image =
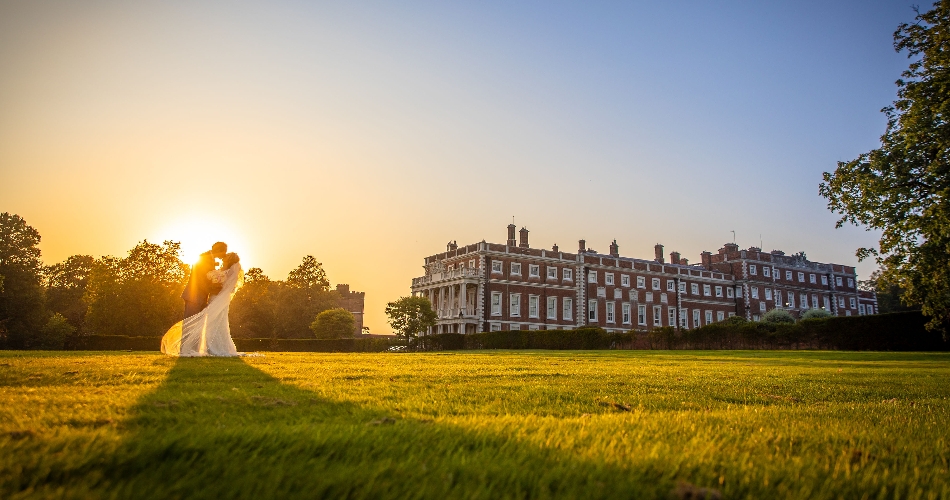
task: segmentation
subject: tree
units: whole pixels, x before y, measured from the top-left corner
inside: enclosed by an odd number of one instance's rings
[[[74,329],[82,329],[87,309],[86,303],[82,301],[95,260],[92,256],[84,255],[74,255],[60,263],[48,266],[44,270],[47,307],[49,311],[62,315]]]
[[[274,303],[276,314],[276,335],[281,338],[306,338],[310,336],[309,326],[313,320],[319,313],[337,306],[337,293],[329,291],[329,282],[321,264],[312,256],[306,255],[299,266],[290,272],[286,281],[278,286]]]
[[[791,324],[795,323],[794,317],[787,311],[783,309],[772,309],[764,314],[762,317],[763,322],[771,324]]]
[[[46,324],[42,329],[35,342],[34,347],[51,350],[60,350],[64,348],[66,339],[75,333],[76,328],[68,322],[66,317],[58,313],[54,313],[49,318]]]
[[[278,294],[279,282],[272,281],[260,268],[250,268],[245,274],[245,281],[232,300],[229,316],[232,334],[236,337],[243,338],[275,338],[277,329],[277,317],[275,307],[275,299]]]
[[[3,278],[3,285],[0,291],[0,345],[16,349],[29,348],[46,323],[47,315],[45,308],[42,282],[43,270],[38,245],[41,239],[39,232],[18,215],[5,212],[0,214],[0,274]]]
[[[85,324],[92,333],[104,335],[160,336],[175,323],[182,319],[183,305],[180,296],[188,276],[188,266],[180,260],[180,243],[167,241],[161,245],[150,243],[146,240],[136,245],[124,259],[107,256],[95,260],[88,279],[84,300],[88,306]]]
[[[431,327],[435,326],[437,317],[429,300],[424,297],[407,296],[388,303],[385,312],[389,318],[389,323],[399,336],[414,337],[425,332]]]
[[[311,324],[310,329],[314,334],[317,339],[329,339],[350,338],[354,336],[355,320],[353,314],[342,308],[332,308],[319,313]]]
[[[909,305],[904,301],[903,297],[905,293],[899,284],[886,282],[882,277],[880,270],[876,270],[871,274],[867,280],[860,280],[858,288],[864,291],[874,292],[877,299],[877,312],[882,313],[917,311],[921,310],[919,305]]]
[[[860,260],[874,256],[882,268],[882,278],[885,283],[899,285],[904,291],[904,302],[920,304],[924,314],[932,317],[928,328],[946,328],[950,315],[950,166],[950,40],[950,1],[944,0],[925,13],[917,12],[915,24],[902,23],[894,34],[894,47],[897,52],[905,51],[913,61],[897,82],[898,98],[892,105],[882,110],[888,118],[880,147],[847,162],[839,162],[834,173],[825,172],[819,191],[828,201],[829,209],[842,215],[836,227],[848,223],[882,231],[878,248],[863,248],[856,251]]]

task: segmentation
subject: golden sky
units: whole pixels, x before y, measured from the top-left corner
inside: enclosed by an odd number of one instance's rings
[[[816,191],[821,172],[874,147],[885,123],[877,111],[893,99],[893,81],[906,62],[890,48],[890,32],[912,14],[876,5],[859,24],[845,9],[782,11],[776,7],[692,7],[688,16],[672,15],[656,5],[578,7],[529,4],[321,4],[210,2],[5,2],[0,3],[0,210],[18,213],[42,233],[44,260],[52,264],[73,254],[122,255],[140,240],[181,240],[190,259],[217,240],[226,240],[245,262],[280,280],[309,253],[323,263],[332,284],[345,283],[367,294],[366,322],[374,333],[390,332],[383,313],[386,302],[408,294],[412,278],[422,274],[422,257],[444,250],[446,242],[504,241],[510,219],[531,229],[532,246],[574,250],[580,237],[602,252],[615,237],[624,255],[649,258],[657,241],[697,262],[700,251],[717,249],[737,232],[739,244],[806,252],[811,259],[855,264],[854,248],[875,244],[875,235],[855,228],[838,230]],[[759,28],[758,20],[780,18],[785,25]],[[866,276],[875,266],[866,262],[858,270]]]

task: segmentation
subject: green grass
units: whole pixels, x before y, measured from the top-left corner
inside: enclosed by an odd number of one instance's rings
[[[667,498],[687,484],[719,490],[724,498],[949,498],[950,354],[798,352],[496,352],[445,354],[319,354],[273,353],[250,359],[169,359],[156,354],[0,352],[0,498],[267,498],[296,496],[310,498],[608,498]]]

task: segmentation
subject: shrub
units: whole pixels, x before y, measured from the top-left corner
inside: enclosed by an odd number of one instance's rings
[[[332,308],[324,311],[318,314],[309,327],[317,339],[333,339],[350,338],[354,336],[355,320],[353,314],[342,308]]]
[[[41,349],[58,350],[63,350],[66,338],[74,334],[76,330],[67,320],[64,316],[58,313],[54,313],[49,319],[41,331],[36,341],[36,347]]]
[[[803,313],[799,318],[803,320],[810,319],[821,319],[833,317],[831,313],[824,309],[812,308]]]
[[[763,315],[762,320],[764,322],[772,324],[790,324],[795,323],[794,317],[787,311],[783,309],[772,309]]]

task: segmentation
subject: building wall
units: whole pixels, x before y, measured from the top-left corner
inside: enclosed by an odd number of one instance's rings
[[[355,320],[354,335],[358,336],[362,335],[365,296],[365,292],[358,292],[350,291],[349,284],[337,284],[336,291],[339,297],[338,302],[339,307],[343,308],[353,314]]]

